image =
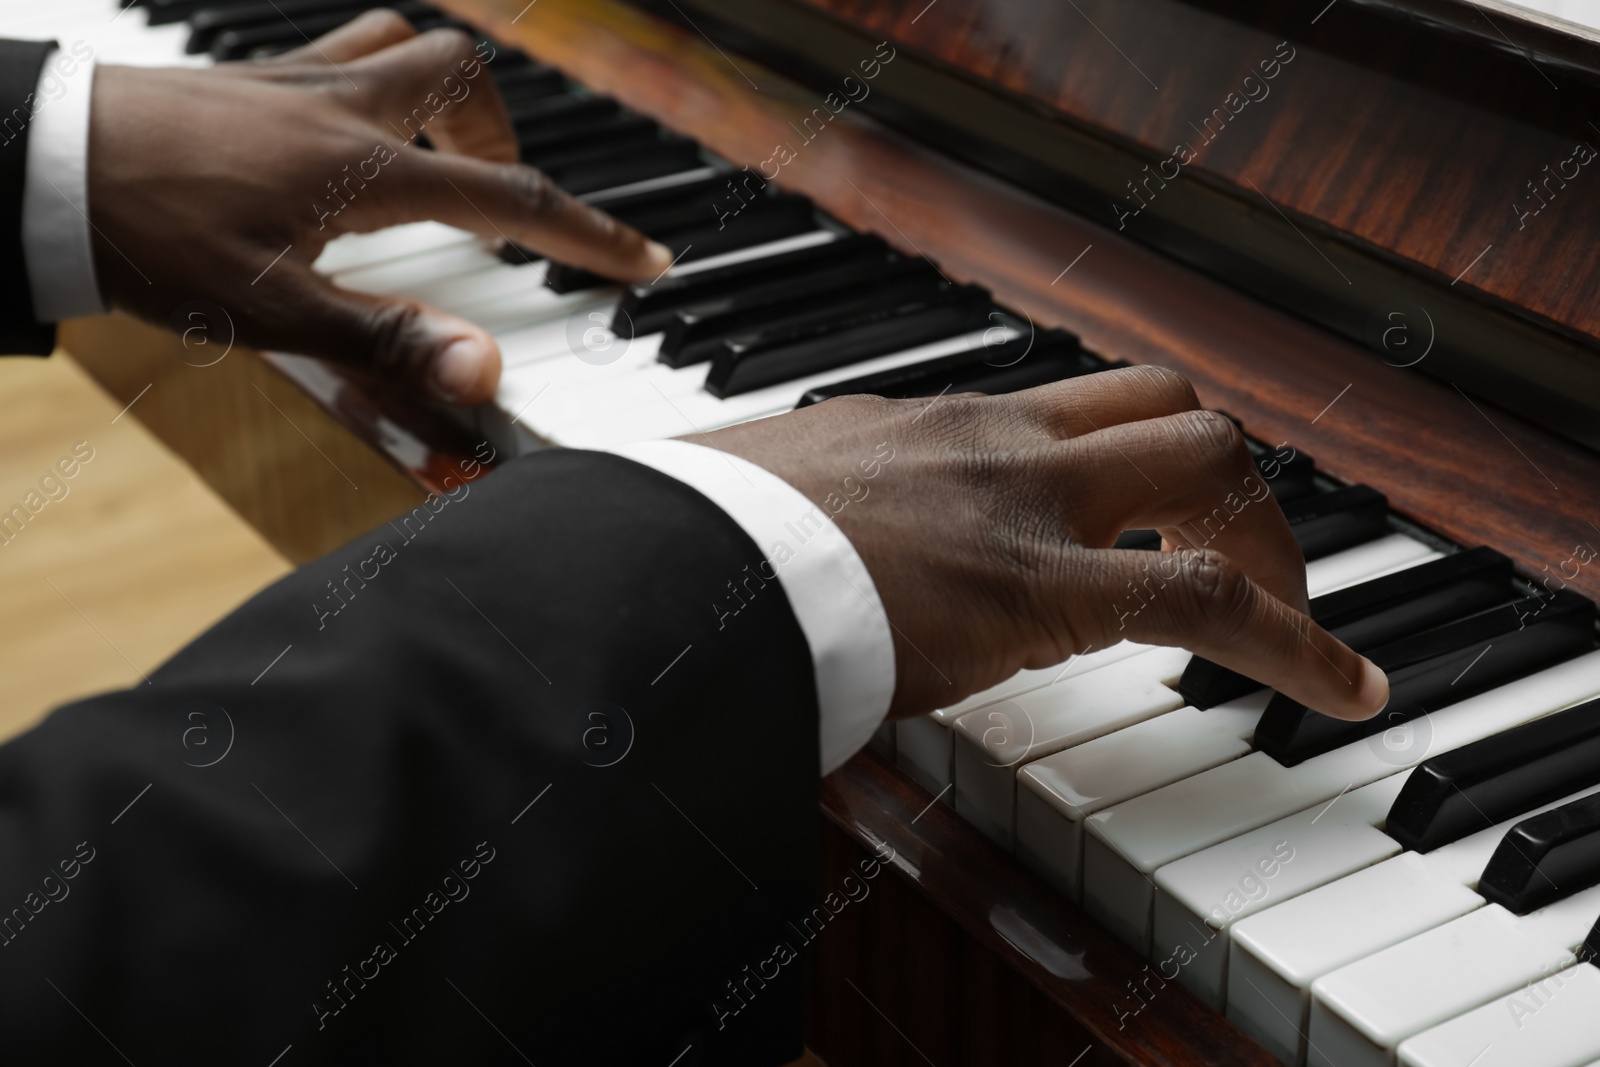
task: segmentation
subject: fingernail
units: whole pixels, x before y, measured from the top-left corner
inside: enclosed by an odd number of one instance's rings
[[[1362,658],[1362,672],[1358,693],[1358,699],[1362,706],[1370,710],[1372,715],[1379,714],[1388,703],[1390,696],[1389,682],[1384,672],[1369,659]]]
[[[481,342],[472,338],[462,338],[451,343],[436,356],[429,370],[430,384],[436,394],[446,401],[455,402],[474,391],[483,373],[484,364],[490,354]]]
[[[647,254],[651,264],[651,268],[659,273],[668,269],[674,261],[674,255],[668,247],[657,242],[651,241],[647,243]]]

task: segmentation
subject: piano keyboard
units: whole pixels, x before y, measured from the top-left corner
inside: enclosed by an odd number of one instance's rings
[[[1380,493],[1326,478],[1308,458],[1253,446],[1306,555],[1314,615],[1391,672],[1394,699],[1374,724],[1332,724],[1183,651],[1124,642],[1017,676],[934,714],[881,731],[878,743],[911,777],[1151,960],[1147,994],[1174,980],[1234,1020],[1285,1063],[1340,1067],[1583,1067],[1600,1061],[1600,972],[1587,961],[1600,945],[1600,671],[1592,603],[1530,587],[1497,552],[1454,546],[1390,514]],[[517,425],[524,445],[601,446],[710,430],[856,390],[932,398],[947,390],[1005,391],[1106,368],[1063,331],[1035,332],[973,287],[952,284],[934,266],[829,220],[802,199],[768,188],[735,190],[732,166],[505,47],[490,69],[508,99],[527,157],[570,190],[636,224],[679,256],[658,284],[625,288],[434,223],[336,239],[317,267],[346,287],[421,298],[482,324],[500,340],[506,368],[496,406]],[[143,0],[123,14],[112,0],[68,0],[49,7],[0,2],[5,34],[89,41],[102,62],[191,63],[269,53],[303,43],[299,30],[322,32],[369,4],[351,0]],[[394,5],[426,26],[452,21],[417,2]],[[1120,540],[1129,551],[1153,547],[1149,531]],[[1130,989],[1129,1015],[1146,1003]]]

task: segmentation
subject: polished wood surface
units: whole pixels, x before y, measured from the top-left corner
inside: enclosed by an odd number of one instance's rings
[[[413,435],[386,430],[380,400],[322,402],[250,351],[237,347],[214,363],[219,346],[187,348],[177,336],[120,315],[64,322],[59,342],[117,401],[183,459],[285,558],[297,564],[312,559],[421,502],[425,492],[369,441],[386,439],[397,454]],[[363,440],[339,423],[357,405],[369,440]],[[405,421],[428,426],[428,412],[413,411]]]
[[[926,0],[805,0],[851,23],[905,44],[1147,150],[1151,160],[1166,159],[1179,144],[1193,147],[1192,173],[1225,184],[1270,211],[1261,196],[1334,237],[1381,249],[1447,282],[1466,271],[1459,284],[1600,339],[1600,215],[1593,209],[1600,179],[1587,164],[1551,184],[1548,207],[1520,222],[1513,203],[1540,208],[1526,184],[1542,180],[1583,141],[1600,153],[1600,91],[1553,63],[1492,49],[1496,24],[1516,43],[1528,32],[1522,18],[1462,3],[1488,34],[1468,65],[1456,40],[1402,22],[1398,8],[1311,0],[1291,4],[1191,3],[1180,0],[1077,0],[1075,4],[981,0],[927,5]],[[1600,69],[1600,47],[1579,39],[1572,44]],[[1117,219],[1108,203],[1100,222],[1115,226]],[[1150,208],[1158,210],[1162,191],[1156,182]],[[1262,60],[1279,71],[1264,81]],[[1126,209],[1140,204],[1124,190]]]
[[[807,1042],[826,1059],[841,1065],[995,1065],[1034,1064],[1243,1065],[1273,1067],[1278,1061],[1102,929],[878,755],[865,751],[823,782],[823,809],[828,820],[822,890],[835,891],[863,858],[890,856],[898,879],[876,877],[866,898],[847,904],[813,940],[812,1019]]]
[[[809,195],[840,220],[936,259],[952,278],[990,286],[998,299],[1044,325],[1068,327],[1104,358],[1164,364],[1190,376],[1206,404],[1231,412],[1261,438],[1292,442],[1339,477],[1380,487],[1398,511],[1466,545],[1489,544],[1515,557],[1528,575],[1567,573],[1573,589],[1600,597],[1600,572],[1571,563],[1577,546],[1600,546],[1600,467],[1592,453],[1412,368],[1391,367],[1360,347],[1249,298],[1112,231],[1055,207],[847,109],[780,169],[778,185]],[[449,0],[451,9],[705,145],[738,164],[760,164],[822,100],[819,95],[744,58],[727,56],[706,39],[609,0],[543,0],[524,15],[515,0]]]
[[[1066,6],[1006,0],[937,4],[850,0],[635,0],[812,85],[823,105],[830,90],[854,95],[853,110],[874,114],[959,158],[1300,317],[1377,349],[1390,312],[1406,313],[1431,353],[1422,368],[1600,450],[1600,366],[1586,294],[1593,288],[1596,248],[1583,192],[1600,132],[1588,124],[1600,91],[1600,50],[1590,41],[1547,33],[1533,59],[1510,45],[1482,5],[1451,0],[1359,0],[1304,6],[1229,0],[1118,0]],[[887,38],[899,53],[865,92],[855,64]],[[1518,35],[1538,28],[1512,22]]]
[[[999,300],[1044,325],[1066,325],[1106,358],[1166,364],[1191,376],[1205,402],[1236,414],[1258,437],[1292,441],[1335,475],[1381,487],[1399,511],[1466,544],[1489,543],[1514,556],[1528,575],[1574,566],[1573,587],[1600,596],[1600,576],[1570,563],[1577,545],[1600,545],[1600,466],[1592,455],[1539,427],[1411,369],[1390,368],[1358,346],[1259,302],[1104,225],[1071,213],[883,125],[859,109],[847,109],[783,165],[777,185],[809,195],[842,221],[934,258],[952,278],[989,285]],[[824,783],[828,880],[881,841],[894,847],[899,865],[815,944],[813,1048],[836,1067],[856,1064],[1061,1062],[1148,1064],[1269,1064],[1270,1057],[1171,982],[1130,1022],[1127,981],[1146,978],[1144,963],[1022,869],[881,759],[864,753]],[[823,95],[693,32],[608,0],[446,0],[447,7],[739,164],[758,164],[791,140]],[[470,433],[452,434],[436,413],[404,408],[365,384],[311,362],[278,358],[275,366],[304,385],[332,415],[309,435],[320,443],[342,423],[411,474],[411,499],[472,442]],[[292,523],[289,500],[246,489],[232,491],[269,525]],[[99,361],[95,368],[130,399],[142,385],[137,372]],[[1037,22],[999,26],[1022,36],[1032,53],[1049,51]],[[181,438],[180,406],[150,418]],[[940,8],[977,18],[992,5],[946,3]],[[339,495],[325,472],[312,507]],[[902,19],[901,6],[886,1],[863,11]],[[227,478],[227,464],[215,463],[206,476]],[[297,463],[321,462],[302,448]],[[268,453],[290,457],[282,441]]]
[[[19,504],[38,508],[19,530],[14,515],[0,535],[0,675],[5,681],[5,700],[0,706],[0,741],[32,726],[54,706],[99,692],[141,684],[147,674],[243,600],[289,570],[289,563],[132,415],[120,415],[124,402],[106,393],[64,352],[47,359],[0,359],[0,512]],[[60,476],[62,458],[74,458],[74,449],[89,462],[67,465],[72,477]],[[265,651],[262,666],[278,651]],[[48,471],[56,477],[41,487]]]

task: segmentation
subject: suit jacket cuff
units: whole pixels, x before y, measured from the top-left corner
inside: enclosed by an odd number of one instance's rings
[[[25,160],[22,242],[36,320],[43,323],[105,311],[95,275],[88,201],[88,146],[91,91],[94,77],[93,58],[79,54],[81,42],[70,51],[57,51],[46,60],[35,95]]]
[[[832,772],[866,744],[885,717],[895,688],[895,662],[891,629],[874,584],[860,556],[824,510],[774,474],[739,457],[686,441],[670,440],[626,444],[611,451],[690,485],[726,512],[766,554],[761,572],[731,574],[725,588],[707,591],[722,628],[738,625],[737,614],[765,581],[777,577],[808,642],[814,663],[818,703],[822,775]]]

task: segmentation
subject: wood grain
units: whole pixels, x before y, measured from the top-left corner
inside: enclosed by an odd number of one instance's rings
[[[118,402],[191,466],[233,508],[287,559],[298,564],[318,556],[421,502],[425,493],[380,452],[341,425],[333,413],[250,351],[238,347],[212,366],[196,366],[213,356],[187,350],[176,336],[121,315],[64,322],[60,342]],[[425,413],[417,412],[413,420],[426,423]]]
[[[1556,574],[1579,545],[1600,546],[1600,464],[1590,452],[1413,369],[1388,367],[1370,352],[1260,303],[1114,233],[966,166],[848,109],[781,169],[777,184],[810,196],[844,222],[936,259],[950,277],[989,286],[1000,300],[1044,325],[1065,325],[1105,358],[1160,363],[1190,376],[1205,403],[1231,412],[1259,437],[1293,443],[1339,477],[1378,486],[1400,512],[1464,544],[1490,544],[1516,558],[1527,575]],[[450,7],[493,32],[740,164],[760,164],[821,102],[820,96],[741,57],[729,57],[700,37],[608,0],[543,0],[521,18],[513,0],[451,0]],[[1600,596],[1600,576],[1591,565],[1577,570],[1569,584],[1590,597]]]
[[[1141,151],[1153,163],[1187,144],[1197,155],[1183,170],[1197,181],[1217,183],[1265,209],[1264,197],[1319,234],[1379,251],[1443,282],[1455,279],[1489,299],[1600,339],[1600,307],[1592,298],[1600,279],[1600,167],[1574,167],[1578,177],[1550,185],[1547,205],[1529,192],[1582,142],[1600,150],[1600,129],[1593,127],[1600,89],[1544,55],[1532,59],[1515,45],[1536,33],[1525,21],[1463,3],[1430,5],[1458,13],[1462,25],[1476,24],[1483,47],[1468,50],[1460,40],[1406,18],[1406,5],[1193,3],[1176,0],[1079,0],[1074,4],[985,0],[927,6],[924,0],[803,0],[827,12],[1034,101]],[[1260,64],[1286,53],[1294,56],[1271,81],[1262,81]],[[1600,48],[1576,39],[1570,48],[1600,70]],[[1517,202],[1543,209],[1523,220],[1512,207]],[[1162,189],[1156,182],[1150,208],[1159,215]],[[1120,189],[1125,207],[1138,208],[1140,200]],[[1101,222],[1114,223],[1109,202]]]
[[[141,684],[145,675],[236,605],[288,570],[289,564],[132,416],[117,417],[124,402],[107,394],[65,353],[44,360],[17,358],[0,361],[0,509],[12,519],[0,540],[0,676],[5,679],[5,702],[0,707],[0,741],[32,725],[54,706],[102,691]],[[29,492],[51,495],[34,498],[35,512],[19,530],[9,508],[25,502]],[[58,474],[61,459],[75,456],[91,456],[67,479]]]

